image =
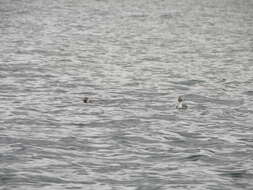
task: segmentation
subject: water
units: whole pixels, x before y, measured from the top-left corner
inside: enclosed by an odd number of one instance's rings
[[[223,190],[253,189],[253,184],[253,64],[253,1],[247,0],[238,1],[234,0],[173,0],[167,1],[135,0],[83,0],[0,0],[0,138],[0,189],[7,190],[47,190],[78,189],[121,190],[161,190],[174,189],[178,190],[193,189]],[[180,111],[175,109],[178,95],[183,95],[189,109]],[[87,104],[81,103],[84,96],[90,97],[94,102]]]

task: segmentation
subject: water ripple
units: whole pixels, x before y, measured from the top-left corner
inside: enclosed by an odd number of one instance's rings
[[[232,1],[153,1],[126,1],[104,0],[89,1],[28,0],[14,1],[2,0],[0,4],[0,118],[0,189],[24,190],[29,189],[98,189],[105,190],[122,189],[126,190],[157,189],[252,189],[252,154],[253,150],[252,131],[253,96],[252,85],[253,68],[252,63],[252,11],[253,5],[251,1],[238,2]],[[188,106],[188,110],[176,110],[177,96],[183,96],[185,102]],[[83,97],[89,97],[93,103],[83,104]]]

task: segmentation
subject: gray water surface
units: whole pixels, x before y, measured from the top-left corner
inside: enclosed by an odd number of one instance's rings
[[[0,0],[0,7],[0,190],[57,190],[68,189],[123,190],[188,190],[253,190],[253,20],[253,1],[245,0],[96,0]],[[188,110],[175,110],[178,95],[183,95],[188,106]],[[87,104],[81,103],[84,96],[90,97],[94,102]]]

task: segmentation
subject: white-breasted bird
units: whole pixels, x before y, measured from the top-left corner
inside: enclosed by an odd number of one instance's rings
[[[183,100],[182,96],[179,96],[178,98],[178,102],[176,108],[179,109],[187,109],[188,106],[184,103],[183,104]]]

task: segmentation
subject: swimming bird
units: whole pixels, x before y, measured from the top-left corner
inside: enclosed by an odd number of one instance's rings
[[[179,109],[187,109],[188,106],[184,103],[183,104],[183,100],[182,96],[179,96],[178,98],[178,102],[176,108]]]
[[[83,103],[91,103],[92,102],[88,97],[84,97],[83,99]]]

